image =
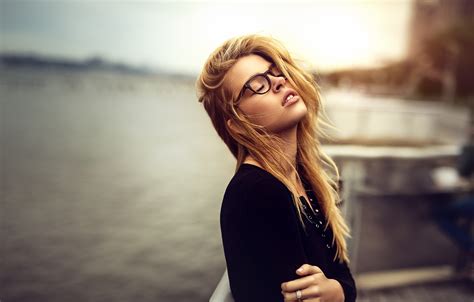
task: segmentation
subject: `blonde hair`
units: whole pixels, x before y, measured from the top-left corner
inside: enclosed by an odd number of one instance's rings
[[[302,203],[298,196],[297,186],[286,176],[290,172],[295,172],[298,183],[304,177],[313,190],[321,206],[327,221],[326,228],[330,227],[334,235],[332,243],[337,246],[334,260],[349,261],[345,237],[349,237],[349,229],[342,216],[337,204],[341,201],[339,197],[339,171],[334,161],[322,151],[317,134],[329,137],[317,125],[319,113],[324,112],[321,102],[320,89],[312,75],[296,64],[287,49],[275,38],[258,34],[249,34],[229,39],[211,53],[204,65],[201,73],[196,82],[196,89],[198,93],[198,99],[204,106],[218,134],[237,160],[236,172],[248,154],[254,159],[267,171],[273,175],[290,190],[299,218],[305,230],[305,226],[302,216]],[[233,92],[223,83],[228,71],[240,57],[255,54],[272,63],[283,73],[305,103],[308,110],[304,118],[297,125],[297,145],[296,164],[293,164],[282,150],[283,140],[275,134],[269,132],[262,126],[250,122],[239,108],[235,106],[233,99]],[[324,167],[332,169],[334,179],[325,171]],[[236,128],[231,128],[227,123],[228,118],[232,121]],[[319,120],[321,124],[331,126],[330,123]]]

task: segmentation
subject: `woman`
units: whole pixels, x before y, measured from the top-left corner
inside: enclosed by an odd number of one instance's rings
[[[236,302],[267,301],[356,301],[355,283],[348,266],[349,259],[345,239],[349,234],[349,230],[336,204],[340,200],[338,194],[339,173],[335,163],[323,153],[317,137],[323,133],[318,129],[318,116],[322,108],[318,87],[310,73],[299,67],[281,43],[272,37],[254,34],[235,37],[226,41],[209,56],[197,81],[198,96],[209,116],[217,132],[237,160],[235,174],[227,186],[223,199],[220,216],[222,238],[232,296]],[[324,168],[332,168],[336,179],[330,176]]]

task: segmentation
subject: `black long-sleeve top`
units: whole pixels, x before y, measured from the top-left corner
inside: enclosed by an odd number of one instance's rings
[[[236,302],[272,302],[285,301],[281,292],[281,283],[301,278],[295,271],[305,263],[318,266],[328,278],[337,280],[341,285],[347,302],[356,301],[356,288],[354,280],[346,262],[342,263],[333,260],[336,247],[331,245],[332,233],[329,227],[324,231],[326,221],[314,194],[303,180],[307,194],[316,212],[316,216],[306,207],[308,215],[304,215],[306,230],[306,234],[301,224],[295,207],[291,198],[291,193],[286,186],[270,173],[255,165],[243,163],[232,178],[225,191],[220,214],[221,233],[232,296]],[[304,196],[299,196],[303,203],[307,202]]]

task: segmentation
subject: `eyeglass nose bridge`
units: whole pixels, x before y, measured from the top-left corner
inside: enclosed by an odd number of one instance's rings
[[[259,75],[262,76],[266,79],[268,88],[263,92],[258,92],[254,90],[249,86],[248,87],[249,89],[255,93],[260,94],[265,94],[269,92],[273,87],[274,84],[272,80],[269,76],[269,73],[272,77],[276,78],[276,81],[280,80],[280,81],[282,80],[286,82],[286,78],[283,74],[281,75],[273,75],[270,70],[269,70],[262,74]]]
[[[257,94],[258,94],[262,95],[267,93],[272,89],[273,85],[273,83],[268,74],[272,75],[272,77],[278,78],[275,80],[279,80],[279,78],[283,78],[281,80],[285,81],[286,83],[287,78],[284,74],[276,75],[271,74],[271,70],[267,70],[267,71],[261,74],[256,75],[255,77],[262,76],[264,77],[267,82],[268,87],[265,91],[261,92],[256,91],[251,87],[249,83],[246,83],[243,88],[236,101],[235,100],[235,104],[238,104],[246,89],[248,89]]]
[[[276,84],[274,85],[277,85],[280,83],[278,82],[284,81],[285,84],[287,79],[283,74],[275,76],[271,75],[275,78]],[[267,80],[270,83],[269,88],[267,92],[271,89],[273,88],[273,83],[269,76],[267,75],[266,74]],[[277,87],[279,86],[275,86]]]

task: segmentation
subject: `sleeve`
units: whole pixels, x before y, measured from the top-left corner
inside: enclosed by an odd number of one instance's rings
[[[465,178],[469,178],[473,173],[474,169],[474,145],[470,144],[472,145],[466,145],[462,147],[460,156],[458,158],[457,165],[457,169],[459,173],[459,175]]]
[[[271,179],[265,178],[255,182],[238,202],[238,206],[234,207],[221,220],[221,227],[224,249],[232,295],[236,302],[251,302],[255,301],[276,302],[284,300],[281,291],[281,283],[292,280],[297,279],[296,269],[307,261],[297,224],[296,215],[293,209],[291,197],[285,187]]]
[[[354,279],[348,266],[347,262],[341,263],[337,260],[332,263],[331,271],[332,269],[332,274],[331,278],[337,280],[341,285],[343,289],[345,297],[345,302],[352,302],[356,301],[357,294],[356,285]]]

